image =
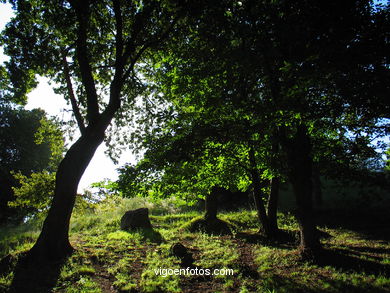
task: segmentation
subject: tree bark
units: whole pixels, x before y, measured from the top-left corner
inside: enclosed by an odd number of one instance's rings
[[[249,159],[251,167],[251,173],[253,189],[253,195],[258,216],[261,227],[261,231],[268,237],[272,236],[268,219],[263,201],[263,197],[262,186],[259,173],[257,167],[254,150],[252,146],[250,146],[249,153]]]
[[[83,135],[72,145],[59,165],[56,177],[56,185],[52,204],[44,223],[38,239],[34,246],[29,252],[28,257],[42,261],[56,261],[61,259],[72,253],[73,249],[68,238],[69,228],[69,224],[76,197],[79,182],[83,174],[99,145],[103,142],[105,127],[95,128],[88,127]]]
[[[305,125],[299,125],[295,136],[291,139],[285,138],[285,142],[284,146],[287,154],[289,166],[289,178],[291,182],[296,200],[297,206],[297,211],[296,216],[300,229],[300,244],[299,248],[302,255],[308,255],[312,256],[316,254],[320,248],[320,243],[316,231],[316,227],[313,219],[312,202],[312,169],[311,146],[310,138]]]
[[[271,232],[271,233],[276,234],[278,230],[277,217],[277,209],[279,197],[279,193],[280,179],[279,177],[275,177],[271,179],[270,185],[270,192],[268,200],[267,212],[269,224]]]
[[[218,187],[213,187],[210,193],[206,195],[205,202],[205,219],[208,220],[213,220],[217,218],[218,206],[218,198],[217,196],[219,192],[220,188]]]

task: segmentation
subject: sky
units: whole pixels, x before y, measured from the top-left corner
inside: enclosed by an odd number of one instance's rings
[[[113,180],[117,179],[117,175],[116,168],[117,168],[127,162],[134,161],[134,157],[130,151],[124,152],[120,158],[117,166],[104,153],[105,149],[106,149],[103,143],[97,150],[94,156],[86,170],[79,184],[78,192],[80,193],[89,187],[91,183],[97,182],[107,178]],[[39,86],[28,95],[28,102],[25,108],[29,110],[36,108],[40,108],[46,111],[47,114],[54,117],[69,119],[69,114],[64,109],[70,110],[72,108],[66,105],[64,98],[60,95],[55,94],[45,78],[39,78]],[[0,4],[0,31],[3,29],[12,16],[12,10],[9,4]],[[2,47],[0,50],[0,63],[4,62],[7,58],[3,53]],[[68,146],[70,146],[70,142],[68,142]]]

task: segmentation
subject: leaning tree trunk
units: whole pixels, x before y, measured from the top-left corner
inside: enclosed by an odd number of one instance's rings
[[[253,196],[259,220],[261,227],[261,231],[263,231],[267,237],[272,237],[272,235],[265,207],[263,201],[263,197],[262,186],[259,173],[257,169],[254,150],[252,145],[249,150],[249,159],[251,167],[251,176],[253,188]]]
[[[218,206],[218,197],[217,197],[219,189],[218,187],[213,187],[210,193],[206,195],[205,202],[205,214],[204,218],[208,221],[210,220],[214,220],[217,218]]]
[[[98,147],[103,141],[105,128],[101,129],[91,129],[87,128],[84,134],[72,145],[59,165],[56,175],[56,183],[53,201],[51,207],[45,220],[41,232],[37,241],[34,246],[30,251],[28,256],[38,260],[45,260],[49,261],[58,260],[70,254],[73,250],[68,238],[69,224],[77,193],[78,184],[84,172]]]
[[[290,167],[289,178],[291,182],[295,196],[297,205],[297,212],[296,216],[300,229],[300,244],[299,248],[302,255],[314,256],[320,248],[320,243],[316,232],[316,228],[313,217],[312,204],[312,169],[311,146],[311,142],[305,126],[299,124],[296,134],[292,140],[287,140],[290,142],[285,145],[289,166]]]
[[[275,177],[271,179],[270,185],[270,192],[268,200],[267,212],[269,224],[271,232],[275,235],[278,231],[277,216],[277,209],[279,197],[279,193],[280,179],[279,177]]]

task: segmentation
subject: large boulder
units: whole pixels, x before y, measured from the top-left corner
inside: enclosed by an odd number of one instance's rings
[[[127,211],[122,217],[121,220],[120,227],[122,230],[126,230],[145,229],[152,229],[152,226],[150,222],[148,209],[146,208],[139,208],[139,209]]]

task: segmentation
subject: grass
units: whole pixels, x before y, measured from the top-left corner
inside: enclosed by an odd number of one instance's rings
[[[322,241],[327,253],[315,264],[301,261],[299,257],[294,250],[275,247],[258,247],[255,252],[256,256],[255,261],[257,264],[260,275],[263,280],[261,284],[262,288],[272,288],[278,292],[387,292],[390,290],[389,267],[383,266],[383,261],[388,258],[390,250],[389,242],[367,239],[358,233],[342,229],[329,229],[325,228],[322,230],[333,236]]]
[[[390,264],[390,244],[385,227],[375,228],[375,222],[360,230],[350,225],[321,225],[319,230],[330,236],[321,240],[325,250],[324,256],[315,263],[301,260],[297,252],[295,243],[264,242],[261,238],[254,237],[258,229],[258,224],[255,211],[244,211],[220,213],[221,219],[232,224],[234,230],[232,235],[219,236],[206,234],[202,232],[189,232],[185,228],[191,220],[200,216],[200,212],[180,210],[168,201],[157,203],[150,202],[144,199],[127,199],[111,198],[95,207],[95,211],[78,212],[72,217],[70,239],[76,251],[61,268],[52,292],[242,292],[390,292],[389,268]],[[32,222],[16,227],[4,227],[0,229],[0,291],[7,291],[14,276],[14,268],[20,255],[31,247],[38,235],[39,223]],[[232,269],[235,275],[206,275],[202,276],[173,274],[164,276],[155,273],[160,269],[180,269],[180,260],[171,255],[170,246],[178,241],[188,248],[194,259],[193,268],[204,269]],[[120,217],[127,210],[145,206],[149,208],[151,220],[154,230],[127,232],[119,230]],[[279,214],[279,225],[281,229],[292,233],[297,230],[297,224],[291,214]],[[243,233],[252,237],[240,237]],[[332,213],[331,220],[336,221]]]
[[[143,292],[181,292],[179,275],[170,275],[166,274],[160,275],[156,275],[156,271],[162,268],[169,268],[173,270],[180,269],[179,263],[178,259],[170,255],[169,249],[169,245],[164,244],[149,251],[146,257],[145,262],[145,266],[143,270],[141,275],[140,286]]]

